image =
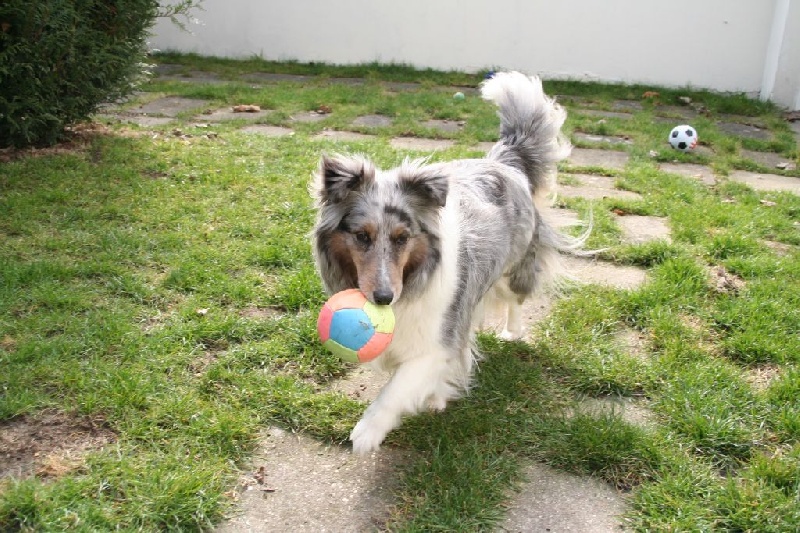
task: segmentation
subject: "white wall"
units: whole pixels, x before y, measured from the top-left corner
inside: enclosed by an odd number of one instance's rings
[[[800,0],[698,0],[694,2],[673,2],[662,0],[406,0],[395,1],[363,0],[261,0],[206,0],[197,16],[204,25],[190,27],[190,35],[163,21],[156,26],[152,46],[164,50],[176,50],[228,57],[260,56],[266,59],[312,61],[345,64],[379,61],[472,72],[490,67],[511,68],[539,74],[546,78],[567,78],[697,87],[759,95],[764,81],[766,57],[776,3],[790,1],[789,18],[780,44],[779,67],[774,77],[774,87],[767,96],[784,106],[795,107],[800,94]]]
[[[783,41],[779,54],[778,68],[775,79],[775,88],[769,96],[773,100],[796,110],[800,110],[800,0],[789,0],[789,6]]]

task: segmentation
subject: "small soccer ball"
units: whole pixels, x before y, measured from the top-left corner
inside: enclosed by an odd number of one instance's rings
[[[392,340],[395,323],[394,315],[391,306],[373,304],[357,289],[350,289],[334,294],[323,306],[318,316],[317,327],[320,340],[325,347],[335,355],[348,362],[361,363],[369,362],[384,352]]]
[[[461,101],[465,99],[465,97],[464,93],[459,91],[459,92],[454,93],[453,98],[457,101]]]
[[[689,125],[679,125],[672,129],[669,136],[669,142],[673,149],[679,150],[685,152],[693,150],[696,146],[698,142],[698,135],[696,129]]]

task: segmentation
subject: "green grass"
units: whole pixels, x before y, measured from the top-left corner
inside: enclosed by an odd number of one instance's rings
[[[295,136],[277,139],[239,133],[242,121],[199,128],[186,112],[178,125],[148,128],[111,124],[111,132],[90,136],[67,150],[23,155],[0,165],[0,423],[49,409],[100,420],[118,436],[115,443],[85,457],[82,465],[57,478],[0,481],[0,530],[202,530],[219,522],[234,504],[228,496],[262,429],[274,423],[331,442],[343,442],[365,406],[326,388],[351,369],[322,349],[315,340],[316,311],[324,299],[306,238],[315,218],[306,186],[321,151],[342,150],[340,145],[311,138],[324,128],[347,129],[359,114],[383,114],[394,119],[390,127],[360,130],[377,135],[373,140],[345,143],[346,150],[368,153],[384,168],[406,157],[387,144],[392,135],[432,135],[418,123],[430,119],[465,120],[462,131],[435,135],[456,140],[456,147],[432,155],[434,160],[480,156],[474,144],[497,138],[495,110],[470,93],[462,103],[451,99],[456,85],[477,85],[481,76],[416,70],[402,65],[329,66],[162,55],[158,60],[217,74],[229,84],[199,85],[155,79],[129,107],[169,94],[209,99],[208,109],[253,102],[271,111],[261,122],[286,126],[291,115],[329,105],[335,112],[322,122],[294,124]],[[590,286],[566,289],[548,318],[535,328],[532,344],[503,342],[486,334],[479,339],[486,355],[472,393],[440,414],[422,414],[390,434],[387,444],[411,452],[402,469],[387,527],[399,531],[485,531],[500,522],[526,461],[537,460],[569,472],[597,477],[630,494],[629,525],[642,531],[683,530],[788,531],[800,528],[800,266],[800,198],[791,194],[758,192],[722,178],[714,188],[658,170],[656,162],[676,160],[710,165],[723,175],[735,169],[767,170],[740,156],[739,148],[774,151],[798,161],[797,145],[774,107],[739,96],[661,89],[657,104],[646,100],[629,120],[581,115],[576,108],[612,109],[617,99],[639,100],[648,87],[548,81],[546,89],[561,96],[571,112],[566,130],[630,137],[630,163],[614,176],[619,187],[642,194],[641,200],[561,201],[595,223],[589,246],[604,248],[602,259],[648,268],[648,283],[630,292]],[[664,145],[665,126],[653,119],[686,94],[712,113],[694,121],[712,154],[677,155]],[[623,244],[612,211],[667,217],[672,243]],[[578,398],[635,397],[652,411],[652,424],[639,428],[616,414],[583,412]],[[740,140],[720,132],[713,117],[732,112],[762,122],[774,133],[771,141]],[[258,71],[316,75],[310,83],[244,84],[239,76]],[[739,292],[716,292],[708,272],[717,265],[745,281]],[[618,339],[631,330],[644,339],[641,353],[633,353]],[[419,82],[417,89],[387,92],[384,81]],[[332,78],[359,76],[368,80],[360,87],[331,83]],[[775,379],[757,385],[751,376],[766,368]],[[766,241],[788,245],[788,252],[776,253]]]

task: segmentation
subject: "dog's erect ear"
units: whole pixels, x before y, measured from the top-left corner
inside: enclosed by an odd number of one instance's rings
[[[375,166],[369,161],[361,157],[333,156],[323,155],[317,173],[319,199],[324,203],[338,203],[342,201],[353,191],[361,189],[373,183],[375,178]]]
[[[447,196],[449,189],[449,181],[447,176],[439,168],[419,166],[413,163],[402,166],[398,178],[401,189],[405,192],[412,195],[420,201],[427,207],[445,207]]]

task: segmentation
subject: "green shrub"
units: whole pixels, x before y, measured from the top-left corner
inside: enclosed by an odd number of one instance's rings
[[[64,127],[88,117],[103,103],[122,97],[131,91],[137,77],[141,76],[148,30],[158,14],[158,2],[153,0],[5,0],[0,5],[0,146],[51,145],[64,136]]]

